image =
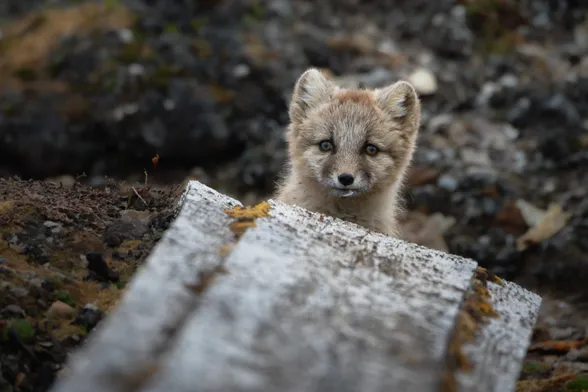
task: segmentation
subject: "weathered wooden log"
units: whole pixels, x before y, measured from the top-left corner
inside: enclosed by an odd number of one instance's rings
[[[443,391],[509,392],[514,388],[536,319],[541,298],[510,282],[503,281],[477,266],[475,261],[437,251],[369,231],[360,226],[271,200],[249,209],[241,208],[239,203],[197,182],[190,182],[184,196],[178,216],[135,277],[117,309],[97,327],[83,347],[69,359],[67,369],[54,386],[53,392],[189,391],[193,392],[380,391],[418,392]]]

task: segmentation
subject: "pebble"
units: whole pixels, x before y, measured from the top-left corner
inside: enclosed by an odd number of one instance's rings
[[[69,318],[75,314],[75,309],[69,305],[61,301],[57,300],[50,307],[47,311],[47,316],[51,318]]]
[[[439,177],[438,182],[438,186],[443,189],[448,190],[446,191],[452,192],[456,190],[458,186],[458,184],[457,180],[453,177],[446,174],[444,174]]]
[[[408,80],[413,86],[417,92],[421,95],[431,95],[438,91],[438,85],[437,80],[434,74],[429,70],[425,68],[419,68],[412,73],[408,76]]]
[[[81,309],[76,318],[74,322],[76,324],[85,326],[88,331],[92,330],[103,318],[103,314],[96,305],[92,304],[86,304],[83,309]]]
[[[8,318],[15,317],[24,318],[26,317],[26,313],[22,308],[17,305],[13,304],[9,304],[11,305],[6,306],[0,313],[4,318]]]
[[[10,289],[10,293],[15,297],[17,298],[21,298],[26,297],[29,293],[29,292],[26,288],[22,287],[15,287]]]
[[[239,64],[233,68],[233,76],[238,79],[244,78],[248,76],[251,72],[251,70],[249,66],[245,64]]]

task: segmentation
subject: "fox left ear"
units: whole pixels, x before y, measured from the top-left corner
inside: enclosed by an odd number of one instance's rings
[[[303,121],[307,116],[309,111],[328,101],[335,90],[335,86],[316,68],[308,68],[299,78],[295,84],[289,111],[291,121],[295,123]]]
[[[421,107],[420,100],[413,86],[409,83],[405,81],[399,81],[391,85],[376,91],[376,97],[379,107],[389,116],[395,120],[400,122],[408,128],[414,133],[418,132],[420,125]]]

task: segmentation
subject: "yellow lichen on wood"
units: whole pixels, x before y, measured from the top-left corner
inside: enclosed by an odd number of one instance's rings
[[[494,273],[482,267],[477,267],[476,272],[476,278],[481,281],[485,283],[485,282],[490,281],[501,286],[504,286],[504,281],[500,278]]]
[[[463,350],[464,345],[473,342],[478,332],[483,324],[487,323],[489,318],[494,318],[499,317],[490,300],[491,296],[487,288],[487,280],[493,281],[492,274],[479,266],[471,283],[470,290],[466,295],[465,301],[458,313],[454,330],[447,349],[447,368],[443,376],[440,390],[444,392],[453,392],[457,390],[457,383],[455,375],[456,371],[469,372],[473,371],[473,366],[466,356]]]
[[[219,255],[223,257],[228,256],[234,247],[234,244],[232,243],[226,243],[228,244],[223,244],[219,249]]]
[[[238,238],[248,229],[256,226],[255,219],[262,217],[269,217],[269,211],[271,207],[267,201],[264,201],[252,207],[248,206],[247,207],[239,206],[223,211],[228,215],[238,220],[231,222],[230,229],[236,236]]]
[[[270,215],[268,213],[271,207],[267,201],[262,201],[262,202],[253,207],[247,206],[248,207],[237,206],[231,209],[228,209],[224,211],[226,214],[234,218],[241,219],[255,219],[261,217],[267,217]]]

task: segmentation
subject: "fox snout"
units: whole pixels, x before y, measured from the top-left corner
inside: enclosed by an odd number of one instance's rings
[[[347,186],[352,185],[355,179],[353,175],[349,173],[340,173],[337,178],[339,183],[344,186]]]
[[[360,187],[362,184],[360,173],[357,173],[351,170],[344,170],[336,170],[331,173],[331,186],[338,188],[347,188],[352,189]]]

